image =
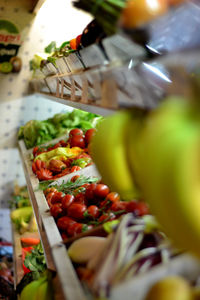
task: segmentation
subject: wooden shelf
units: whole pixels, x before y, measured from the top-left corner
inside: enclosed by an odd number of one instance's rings
[[[37,232],[28,232],[28,231],[22,234],[18,233],[15,228],[13,224],[12,225],[12,232],[13,242],[14,264],[14,284],[15,290],[17,285],[20,282],[24,275],[24,273],[22,265],[22,251],[21,240],[19,240],[23,237],[26,237],[39,238],[39,233]]]
[[[70,299],[83,300],[87,299],[87,298],[78,279],[70,259],[69,258],[65,246],[62,242],[62,238],[59,232],[56,224],[53,217],[50,215],[49,208],[44,195],[42,191],[38,189],[39,184],[39,180],[35,176],[32,171],[32,163],[30,157],[30,153],[31,155],[33,149],[27,150],[25,146],[24,141],[19,141],[19,148],[27,184],[29,194],[34,211],[37,223],[41,241],[42,243],[48,268],[57,272],[58,281],[62,291],[62,296],[59,298],[68,300]],[[77,175],[85,174],[87,176],[99,176],[99,175],[94,165],[92,165],[81,170],[62,177],[55,181],[59,184],[64,180],[66,181],[76,174]],[[59,140],[63,138],[60,136]],[[53,143],[52,142],[46,143],[48,144]],[[58,139],[53,140],[57,141]]]

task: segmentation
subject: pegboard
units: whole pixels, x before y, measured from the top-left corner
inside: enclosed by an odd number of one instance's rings
[[[0,104],[0,118],[1,122],[0,131],[0,196],[0,207],[8,207],[11,196],[13,189],[15,180],[17,180],[20,185],[25,185],[25,179],[17,147],[17,134],[20,126],[24,125],[27,122],[34,119],[39,120],[43,120],[51,117],[55,114],[73,110],[73,108],[64,105],[56,102],[51,101],[42,97],[38,95],[32,95],[17,100],[6,102]]]
[[[29,62],[33,57],[35,53],[42,53],[44,49],[51,41],[56,41],[58,46],[63,42],[71,39],[82,33],[83,29],[91,20],[90,16],[72,7],[71,1],[61,0],[57,1],[55,6],[55,0],[46,0],[36,16],[29,14],[25,30],[26,34],[22,45],[18,54],[22,59],[23,65],[19,74],[0,74],[0,208],[4,207],[8,207],[11,193],[12,195],[14,181],[17,179],[20,184],[25,184],[25,180],[17,148],[16,147],[18,129],[28,121],[32,119],[42,120],[51,117],[56,113],[73,110],[72,108],[44,99],[39,96],[27,96],[28,92],[29,81],[31,78],[31,73],[29,69]],[[9,10],[20,17],[24,11],[23,4],[27,2],[24,0],[0,0],[0,16],[3,16],[6,10]]]

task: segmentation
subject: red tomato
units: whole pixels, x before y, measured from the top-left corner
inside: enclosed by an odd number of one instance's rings
[[[83,132],[82,129],[76,128],[74,129],[72,129],[69,133],[69,137],[76,136],[74,135],[79,135],[83,136]]]
[[[71,137],[70,142],[70,147],[79,147],[83,149],[85,148],[85,141],[83,136],[81,135],[75,135]]]
[[[45,180],[50,180],[54,177],[53,176],[51,171],[47,169],[41,168],[40,170],[36,171],[36,174],[37,176],[40,181]]]
[[[72,177],[71,180],[73,182],[75,182],[80,176],[81,175],[76,175]]]
[[[62,209],[65,211],[67,211],[68,207],[73,203],[75,198],[74,196],[70,194],[66,194],[62,199]]]
[[[61,203],[57,203],[53,205],[50,207],[50,212],[53,217],[56,218],[60,216],[61,216],[63,211],[62,210]]]
[[[106,199],[103,201],[101,201],[99,206],[101,210],[105,211],[109,209],[111,207],[112,203],[110,200],[106,200]]]
[[[67,234],[64,232],[62,232],[61,235],[62,239],[66,241],[68,238]]]
[[[55,192],[56,191],[52,191],[50,192],[46,195],[46,199],[49,206],[52,206],[52,202],[51,201],[53,196]]]
[[[97,220],[101,223],[102,223],[116,219],[116,216],[111,212],[107,212],[109,213],[106,213],[100,216],[101,217]]]
[[[109,191],[109,189],[107,185],[103,184],[97,184],[95,189],[94,191],[94,195],[98,197],[99,198],[104,198],[108,195]]]
[[[60,140],[60,142],[59,142],[62,147],[66,147],[67,145],[67,144],[64,140]]]
[[[86,198],[85,193],[80,193],[75,196],[75,201],[73,202],[83,204],[87,204],[87,202]]]
[[[88,201],[90,201],[94,199],[95,198],[94,191],[97,185],[96,183],[91,183],[90,185],[86,187],[86,189],[85,194]]]
[[[61,192],[55,191],[57,192],[54,192],[53,196],[52,194],[51,203],[53,204],[57,203],[61,203],[63,197],[63,193]]]
[[[84,218],[84,214],[87,209],[86,205],[78,203],[73,203],[69,206],[68,211],[68,216],[76,219],[82,219]]]
[[[79,166],[74,166],[71,168],[71,172],[75,172],[81,170],[81,167]]]
[[[37,168],[35,162],[33,162],[32,165],[32,170],[34,174],[36,174]]]
[[[142,216],[147,214],[149,213],[149,209],[146,203],[142,202],[131,201],[126,203],[126,211],[128,212],[132,212],[136,215],[138,216]]]
[[[98,218],[99,214],[100,215],[99,209],[96,205],[92,205],[88,207],[87,210],[87,215],[88,215],[94,218]]]
[[[92,128],[88,130],[87,130],[85,134],[85,142],[87,146],[91,141],[92,137],[95,135],[96,131],[96,129]]]
[[[70,218],[66,216],[62,217],[57,220],[57,225],[60,230],[67,231],[68,226],[71,224],[73,224],[77,222],[71,218]]]
[[[111,192],[106,196],[106,200],[113,202],[116,202],[120,200],[120,195],[116,192]]]
[[[76,234],[80,234],[82,232],[83,224],[75,222],[76,223],[69,224],[68,229],[67,227],[67,231],[68,235],[72,237],[78,235]]]
[[[43,191],[44,195],[46,196],[51,192],[55,192],[58,190],[56,188],[52,187],[50,188],[48,188]]]
[[[39,147],[37,146],[33,148],[33,156],[36,157],[37,155],[37,151],[38,153]]]
[[[124,210],[126,209],[127,203],[122,201],[116,201],[118,202],[114,202],[111,206],[111,208],[110,206],[111,211],[115,211],[115,212],[119,211]]]
[[[46,168],[46,165],[44,161],[37,159],[35,162],[35,163],[37,170],[40,170],[42,168]]]

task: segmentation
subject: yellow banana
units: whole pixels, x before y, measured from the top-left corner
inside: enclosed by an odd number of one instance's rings
[[[103,182],[109,185],[112,191],[118,192],[124,200],[129,200],[138,197],[138,190],[133,180],[129,164],[126,153],[126,141],[127,135],[130,131],[129,125],[132,117],[131,113],[126,111],[121,111],[108,117],[103,121],[100,124],[91,144],[91,149],[92,157],[102,177]]]
[[[177,246],[193,251],[199,255],[200,243],[200,209],[199,200],[200,192],[198,163],[199,143],[199,130],[197,122],[191,118],[188,103],[170,101],[162,105],[149,119],[147,125],[138,141],[136,155],[137,153],[140,165],[139,175],[140,185],[143,191],[145,199],[150,203],[150,207],[152,211],[156,216],[170,238],[172,238]]]

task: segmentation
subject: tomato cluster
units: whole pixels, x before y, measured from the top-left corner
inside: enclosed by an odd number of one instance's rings
[[[142,202],[138,202],[134,200],[129,202],[121,201],[118,193],[114,192],[110,192],[109,188],[107,185],[100,183],[87,183],[71,192],[66,194],[59,191],[54,187],[46,189],[44,193],[49,206],[51,215],[55,218],[58,227],[63,238],[73,237],[81,233],[101,224],[118,218],[124,213],[131,212],[136,216],[142,216],[148,213],[148,208],[146,204]],[[72,177],[71,181],[74,181],[77,177],[75,178]]]
[[[93,128],[86,131],[85,136],[81,129],[76,128],[69,131],[69,137],[66,141],[62,140],[57,143],[53,145],[47,146],[46,147],[42,146],[38,147],[38,146],[34,147],[33,152],[33,157],[36,158],[39,154],[53,150],[59,147],[71,147],[69,148],[78,147],[85,150],[83,153],[73,158],[59,159],[53,159],[49,161],[48,167],[44,162],[39,159],[33,161],[32,165],[32,169],[34,173],[35,173],[39,180],[49,180],[56,179],[70,173],[75,172],[79,170],[84,167],[88,166],[92,164],[92,160],[88,152],[88,146],[96,130]]]

